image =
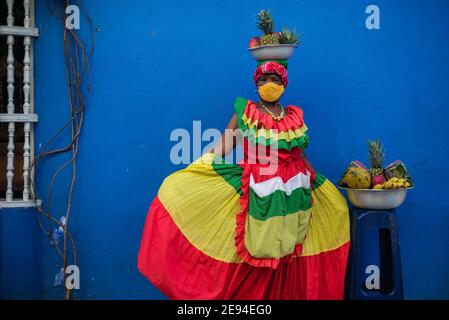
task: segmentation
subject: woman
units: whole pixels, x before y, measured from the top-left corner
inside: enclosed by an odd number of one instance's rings
[[[348,208],[345,199],[331,182],[314,170],[304,153],[310,141],[301,108],[290,105],[285,108],[278,102],[288,84],[286,60],[261,61],[253,75],[260,98],[258,103],[238,97],[234,104],[235,111],[221,140],[215,147],[185,169],[175,172],[165,179],[150,207],[143,232],[138,258],[138,270],[171,299],[342,299],[349,242]],[[225,163],[223,159],[237,144],[236,131],[243,139],[244,159],[238,164]]]

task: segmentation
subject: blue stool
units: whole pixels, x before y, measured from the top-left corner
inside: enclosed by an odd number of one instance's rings
[[[346,298],[352,300],[403,300],[403,293],[402,276],[398,235],[395,210],[371,210],[355,208],[351,208],[350,212],[351,220],[351,246],[348,264],[348,271],[346,275]]]

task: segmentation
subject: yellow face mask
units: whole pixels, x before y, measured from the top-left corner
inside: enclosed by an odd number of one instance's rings
[[[283,85],[279,85],[273,82],[267,82],[267,83],[263,85],[258,88],[258,92],[260,96],[264,101],[271,102],[277,101],[281,96],[283,94],[284,90],[285,89]]]

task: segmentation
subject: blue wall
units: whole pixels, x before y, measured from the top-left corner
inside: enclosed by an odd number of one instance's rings
[[[202,120],[202,128],[224,128],[233,112],[232,102],[236,96],[255,97],[252,75],[255,63],[246,51],[249,38],[258,33],[254,25],[254,14],[261,8],[272,7],[278,28],[286,24],[305,32],[304,41],[290,62],[290,81],[283,103],[299,104],[304,110],[312,141],[307,154],[316,169],[335,182],[349,161],[355,159],[367,162],[367,139],[380,138],[386,146],[388,163],[398,159],[403,160],[411,172],[417,187],[410,192],[405,204],[398,211],[406,299],[449,298],[449,214],[445,182],[449,180],[447,165],[449,160],[447,122],[449,115],[449,24],[447,17],[449,2],[408,0],[344,1],[333,0],[273,1],[135,1],[129,2],[100,0],[84,2],[96,28],[91,85],[78,162],[78,173],[71,224],[77,242],[82,289],[76,295],[81,299],[128,298],[163,298],[162,294],[137,273],[136,258],[141,232],[148,207],[164,177],[178,168],[170,163],[170,131],[175,128],[192,128],[192,120]],[[61,290],[52,288],[54,274],[59,270],[59,263],[47,240],[26,216],[33,213],[0,210],[2,237],[2,290],[3,296],[61,298]],[[36,151],[67,119],[68,114],[62,45],[62,31],[43,1],[36,1],[36,18],[40,33],[35,52],[36,108],[40,121],[36,128]],[[29,285],[11,271],[10,264],[24,258],[16,253],[21,249],[34,262],[35,270],[25,270],[35,282]],[[41,163],[37,179],[44,200],[50,177],[62,158]],[[366,30],[365,25],[365,8],[370,4],[379,5],[381,12],[381,30]],[[59,177],[54,194],[54,205],[67,199],[68,174]],[[10,244],[10,238],[28,219],[27,234]],[[80,32],[87,33],[87,26],[83,19]],[[54,146],[64,145],[64,139],[59,139]],[[6,279],[4,272],[14,275]]]

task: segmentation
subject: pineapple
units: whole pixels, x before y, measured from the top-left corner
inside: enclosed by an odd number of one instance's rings
[[[369,158],[371,167],[369,171],[372,178],[373,185],[381,184],[385,182],[383,166],[385,155],[383,151],[383,146],[380,142],[380,140],[373,141],[368,141],[369,151]]]
[[[299,45],[302,41],[300,38],[303,33],[298,34],[294,31],[289,30],[288,26],[286,26],[282,31],[280,34],[279,39],[279,43],[282,44],[288,44]]]
[[[264,34],[260,39],[260,45],[275,45],[279,44],[278,35],[274,33],[274,24],[272,16],[269,10],[261,10],[257,15],[257,26]]]

